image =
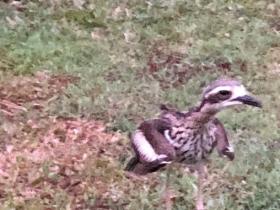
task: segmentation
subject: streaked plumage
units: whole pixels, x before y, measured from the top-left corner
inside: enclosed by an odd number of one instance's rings
[[[158,118],[149,120],[142,122],[136,131],[132,133],[131,138],[132,145],[136,155],[128,164],[127,169],[137,174],[144,174],[156,171],[160,168],[173,161],[188,164],[195,164],[200,163],[209,158],[215,147],[221,156],[227,156],[230,160],[234,160],[234,151],[228,140],[226,132],[222,124],[215,116],[218,112],[225,108],[237,105],[245,104],[253,106],[261,107],[261,103],[250,95],[246,89],[239,81],[231,79],[220,79],[213,82],[204,89],[202,99],[199,106],[193,108],[186,112],[182,112],[162,106],[161,109],[162,111]],[[203,206],[203,202],[200,202],[199,206]]]
[[[161,107],[162,112],[158,118],[144,121],[131,136],[133,148],[136,154],[134,161],[135,165],[139,164],[147,168],[145,172],[151,172],[163,166],[168,162],[173,161],[190,164],[196,163],[209,157],[215,147],[216,147],[220,155],[226,155],[231,161],[234,157],[233,149],[229,142],[225,130],[221,122],[215,116],[216,113],[224,108],[234,105],[243,104],[247,104],[255,106],[260,106],[259,102],[250,96],[244,86],[237,80],[221,79],[215,81],[205,88],[202,100],[199,106],[193,108],[186,112],[180,112],[174,109],[167,108],[165,105]],[[130,163],[128,169],[134,170]],[[144,173],[138,171],[138,166],[136,172],[144,175]]]

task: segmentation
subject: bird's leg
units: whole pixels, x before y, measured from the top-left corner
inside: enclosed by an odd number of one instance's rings
[[[198,173],[198,183],[197,187],[196,204],[196,210],[204,210],[203,196],[204,180],[206,178],[207,174],[207,169],[205,164],[203,163],[198,163],[196,167],[196,169]]]
[[[172,198],[172,194],[170,186],[170,178],[171,166],[169,165],[167,165],[166,174],[165,187],[164,191],[164,195],[165,209],[168,210],[172,210],[173,203]]]

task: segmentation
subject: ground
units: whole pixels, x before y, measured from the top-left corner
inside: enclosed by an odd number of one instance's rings
[[[225,111],[218,116],[225,125],[231,141],[235,148],[236,158],[232,163],[214,154],[209,165],[209,177],[205,191],[207,209],[247,210],[280,210],[280,97],[278,93],[280,86],[280,1],[247,0],[229,1],[224,0],[208,1],[159,0],[149,1],[78,0],[26,1],[0,1],[0,4],[0,137],[0,209],[132,209],[164,209],[163,195],[166,172],[162,171],[143,178],[128,177],[122,170],[132,154],[127,134],[144,119],[157,115],[160,103],[171,104],[182,110],[197,104],[203,87],[210,81],[221,76],[227,76],[239,79],[263,102],[264,109],[245,108]],[[192,209],[196,182],[194,176],[187,176],[182,167],[174,166],[170,179],[174,194],[174,209]]]

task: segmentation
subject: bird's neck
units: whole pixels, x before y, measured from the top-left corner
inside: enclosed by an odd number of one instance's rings
[[[214,118],[218,111],[210,109],[208,109],[204,103],[201,103],[201,105],[191,110],[186,118],[187,123],[188,122],[190,122],[194,125],[197,125],[198,127],[202,126],[207,123]]]
[[[179,126],[183,126],[192,128],[196,128],[200,129],[202,127],[211,120],[212,120],[217,112],[212,110],[212,109],[207,108],[207,104],[203,102],[199,105],[200,106],[194,107],[185,112],[181,112],[176,110],[177,109],[172,109],[164,107],[164,108],[160,116],[160,118],[165,119],[176,127]]]
[[[187,117],[187,121],[190,121],[197,125],[203,125],[207,123],[212,119],[213,119],[216,113],[206,112],[199,111],[195,111],[193,112]]]

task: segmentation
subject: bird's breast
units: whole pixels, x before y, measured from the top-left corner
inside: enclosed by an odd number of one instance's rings
[[[204,127],[197,129],[185,128],[181,127],[181,128],[172,127],[171,129],[164,131],[164,135],[168,142],[173,145],[176,151],[176,158],[178,162],[183,162],[189,164],[195,163],[203,159],[207,159],[211,153],[213,149],[214,145],[214,136],[208,131],[206,127]]]

